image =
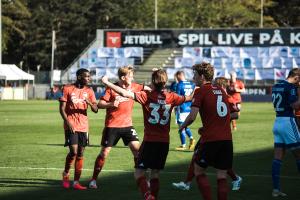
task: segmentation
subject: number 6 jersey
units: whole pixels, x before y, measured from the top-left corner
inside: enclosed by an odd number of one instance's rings
[[[201,135],[201,141],[204,142],[216,141],[225,140],[232,140],[231,130],[230,125],[230,111],[227,94],[222,88],[218,86],[214,86],[210,83],[207,83],[196,89],[194,95],[192,102],[192,107],[198,107],[203,126],[203,131]]]
[[[139,102],[142,105],[144,118],[144,141],[157,142],[167,142],[169,143],[170,121],[172,110],[175,106],[182,104],[185,100],[185,96],[180,96],[172,92],[168,92],[165,90],[159,92],[154,90],[152,91],[147,91],[135,92],[135,101]]]

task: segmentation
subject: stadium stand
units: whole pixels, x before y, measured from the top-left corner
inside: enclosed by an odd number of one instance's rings
[[[234,70],[237,74],[238,78],[244,81],[247,85],[260,86],[269,86],[278,80],[284,79],[291,68],[295,68],[300,66],[300,47],[294,44],[298,39],[298,35],[294,33],[289,29],[280,29],[285,40],[294,38],[293,42],[287,42],[277,46],[270,41],[263,44],[254,42],[250,45],[241,43],[237,44],[228,44],[224,46],[212,43],[217,41],[218,37],[210,41],[209,45],[198,46],[193,44],[203,42],[200,37],[209,33],[212,38],[217,34],[232,35],[236,34],[236,38],[243,38],[247,34],[253,34],[256,39],[262,35],[270,34],[279,32],[279,30],[248,30],[236,29],[233,34],[228,30],[194,30],[189,34],[189,30],[158,30],[157,33],[152,30],[97,30],[97,37],[74,61],[62,74],[62,84],[74,81],[76,70],[81,67],[88,68],[91,72],[94,85],[99,85],[99,78],[104,74],[108,75],[110,79],[116,79],[117,71],[119,66],[130,64],[135,66],[135,81],[142,83],[150,83],[150,72],[153,67],[164,67],[168,73],[170,82],[173,81],[173,76],[176,71],[180,69],[185,71],[187,79],[192,79],[192,72],[191,68],[193,64],[205,61],[212,63],[216,67],[215,76],[217,77],[222,76],[229,77],[229,73]],[[156,38],[156,41],[145,40],[149,35]],[[112,44],[115,40],[117,35],[121,42]],[[111,39],[108,35],[113,33],[118,34]],[[125,42],[127,37],[131,39],[129,44]],[[113,46],[107,47],[108,43]],[[196,35],[199,40],[195,40]]]

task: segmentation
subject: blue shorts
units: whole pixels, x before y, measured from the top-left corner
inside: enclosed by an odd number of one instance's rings
[[[300,148],[300,134],[294,117],[276,117],[273,128],[274,140],[274,146],[289,149],[295,149]]]

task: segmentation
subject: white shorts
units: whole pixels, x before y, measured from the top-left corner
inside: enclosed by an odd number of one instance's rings
[[[273,128],[274,140],[274,146],[276,147],[280,147],[290,149],[295,149],[300,148],[300,135],[298,127],[295,121],[295,118],[291,117],[276,117]]]
[[[189,112],[184,112],[186,113],[176,113],[178,114],[177,117],[177,124],[182,124],[185,120],[189,114]]]

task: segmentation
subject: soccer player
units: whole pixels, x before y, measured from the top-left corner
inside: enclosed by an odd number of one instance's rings
[[[90,72],[86,69],[79,69],[76,73],[77,79],[75,83],[71,85],[67,85],[63,87],[63,96],[59,99],[60,103],[60,113],[64,121],[65,137],[65,146],[69,146],[69,152],[66,157],[65,164],[65,168],[63,172],[63,179],[62,184],[65,189],[70,187],[69,175],[70,168],[75,160],[75,170],[73,188],[77,190],[84,190],[87,188],[79,184],[79,181],[81,174],[83,166],[83,153],[85,148],[88,144],[88,121],[87,110],[89,105],[92,111],[96,114],[98,110],[95,95],[92,89],[87,86],[90,81]]]
[[[187,97],[177,95],[176,93],[166,91],[165,86],[168,80],[167,74],[164,70],[160,69],[152,72],[152,91],[146,91],[136,92],[128,91],[109,82],[106,77],[102,77],[102,82],[106,85],[122,95],[123,96],[133,99],[142,105],[144,118],[144,139],[139,151],[138,161],[135,167],[135,178],[138,186],[144,198],[148,200],[157,199],[159,188],[159,171],[164,168],[169,148],[169,143],[170,121],[172,110],[174,107],[179,105],[186,101],[190,101],[192,99],[192,95]],[[145,176],[146,169],[150,169],[150,189],[148,186],[147,180]]]
[[[172,183],[172,186],[176,189],[185,190],[189,190],[191,186],[192,179],[194,178],[194,162],[196,158],[198,148],[200,144],[201,138],[200,139],[195,146],[195,150],[191,161],[189,166],[187,175],[185,181],[183,181],[176,183]],[[232,190],[235,191],[239,190],[242,182],[242,178],[235,173],[232,169],[228,169],[230,170],[227,170],[227,174],[231,177],[232,181]],[[238,110],[232,99],[230,103],[230,97],[228,94],[228,98],[230,105],[230,109],[231,119],[236,119],[238,116],[237,111],[238,113]],[[219,77],[215,79],[215,84],[223,88],[225,92],[228,85],[228,80],[224,77]],[[199,135],[201,136],[203,128],[201,126],[198,131]]]
[[[102,147],[100,152],[95,161],[93,175],[91,180],[89,184],[89,188],[96,189],[97,185],[96,181],[98,176],[101,171],[110,152],[113,146],[117,144],[121,137],[125,145],[129,147],[134,157],[134,161],[136,161],[140,145],[139,141],[138,136],[132,124],[132,111],[134,103],[132,99],[125,97],[121,96],[110,88],[106,88],[105,95],[101,97],[97,108],[106,109],[105,127],[104,127],[102,136],[101,145]],[[132,66],[126,66],[119,68],[118,73],[119,81],[114,84],[117,85],[125,89],[133,92],[137,92],[141,91],[145,89],[150,90],[148,86],[141,85],[133,82],[133,78],[134,70]]]
[[[240,80],[237,79],[237,75],[235,71],[232,71],[230,74],[230,84],[228,88],[227,86],[227,92],[232,98],[235,102],[235,103],[238,107],[240,111],[241,109],[241,101],[242,103],[241,93],[245,92],[245,87],[244,83]],[[233,131],[234,130],[237,130],[236,120],[232,120],[231,122]],[[240,112],[239,113],[240,115]]]
[[[192,82],[186,80],[185,75],[183,71],[178,71],[177,70],[176,75],[178,82],[176,89],[176,93],[183,96],[188,96],[192,94],[194,90],[195,86]],[[189,127],[184,130],[180,131],[178,131],[180,136],[181,144],[180,146],[175,149],[178,150],[186,150],[186,134],[189,138],[189,145],[188,150],[193,150],[195,146],[195,142],[196,143],[194,139],[191,131]],[[177,124],[180,126],[184,121],[188,115],[191,109],[191,106],[192,102],[186,102],[175,108],[177,109],[176,110],[176,116]]]
[[[274,158],[272,164],[272,177],[273,187],[272,196],[274,197],[283,196],[287,195],[280,190],[280,172],[283,158],[287,149],[291,150],[296,160],[297,168],[300,173],[300,134],[296,124],[295,119],[294,110],[298,110],[300,107],[300,99],[298,95],[297,87],[300,81],[300,68],[295,68],[290,71],[286,80],[280,81],[272,87],[272,100],[274,108],[276,113],[276,117],[273,128],[274,140]]]
[[[174,75],[174,81],[171,83],[170,88],[171,93],[172,92],[176,92],[177,84],[178,84],[177,71]]]
[[[211,188],[207,177],[205,173],[206,168],[209,166],[216,168],[217,172],[217,192],[218,200],[227,200],[227,196],[228,192],[226,176],[227,170],[232,168],[233,153],[232,138],[230,126],[230,115],[228,103],[228,98],[226,92],[221,87],[212,85],[212,82],[214,74],[214,68],[211,64],[203,62],[204,63],[193,65],[194,75],[193,80],[200,88],[196,90],[193,98],[191,111],[185,121],[181,126],[180,129],[184,129],[194,122],[199,112],[203,126],[200,143],[195,160],[194,171],[199,189],[201,192],[204,200],[212,200]]]

